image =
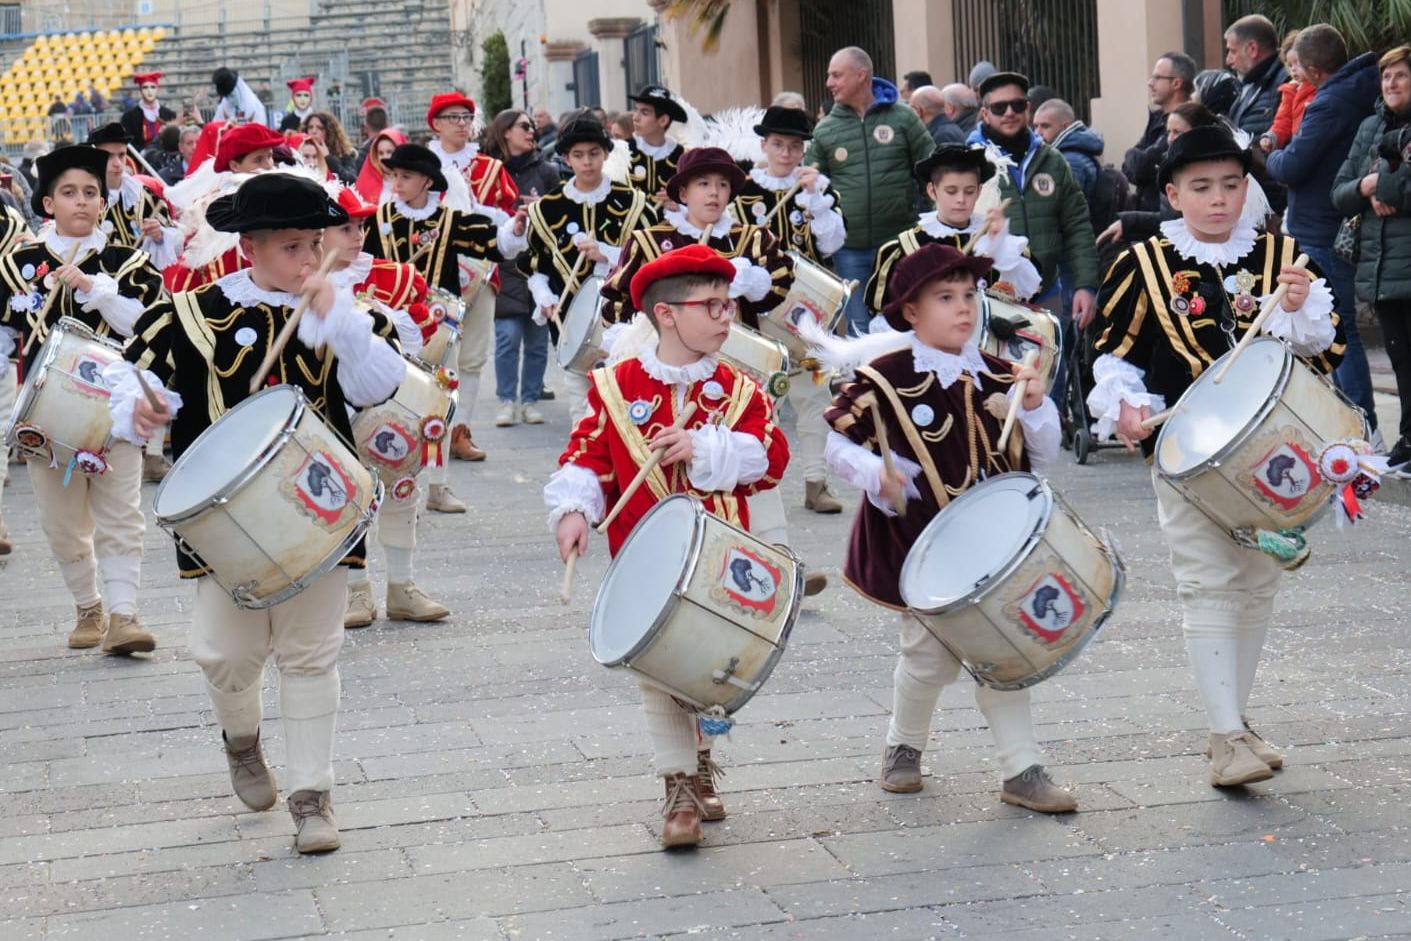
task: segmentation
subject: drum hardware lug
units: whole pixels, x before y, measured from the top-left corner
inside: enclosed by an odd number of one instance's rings
[[[234,587],[229,592],[239,608],[250,608],[258,601],[250,591],[256,586],[256,582],[251,581]]]
[[[731,657],[725,670],[716,669],[712,673],[712,684],[721,685],[728,683],[744,690],[751,692],[758,691],[759,683],[750,683],[733,676],[740,663],[739,657]]]

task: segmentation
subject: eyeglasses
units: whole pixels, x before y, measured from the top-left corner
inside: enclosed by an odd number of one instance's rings
[[[1174,80],[1177,76],[1167,75],[1153,74],[1149,77],[1151,82],[1170,81]]]
[[[443,120],[461,124],[468,124],[474,120],[474,114],[466,112],[456,112],[452,113],[442,113],[436,116],[436,120]]]
[[[703,300],[666,301],[667,305],[703,308],[711,320],[717,320],[726,315],[733,316],[737,308],[737,301],[733,299],[708,298]]]
[[[1028,110],[1029,102],[1026,98],[1018,98],[1013,100],[992,102],[983,106],[995,116],[1003,116],[1011,110],[1017,115],[1023,114]]]
[[[532,133],[536,130],[535,125],[529,122],[519,122],[512,126],[518,129]]]

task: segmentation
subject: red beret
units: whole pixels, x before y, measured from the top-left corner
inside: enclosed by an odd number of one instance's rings
[[[477,111],[476,106],[473,100],[457,92],[436,94],[431,100],[427,113],[427,124],[435,131],[434,120],[440,112],[454,106],[464,106],[473,114]]]
[[[640,268],[632,278],[630,289],[634,309],[641,310],[643,295],[652,284],[661,279],[689,274],[714,275],[730,282],[735,276],[735,267],[715,249],[704,245],[690,245],[667,252]]]
[[[902,305],[912,300],[929,284],[946,277],[956,270],[968,270],[977,280],[985,276],[993,267],[992,259],[964,254],[952,246],[930,243],[902,259],[893,269],[888,286],[890,297],[882,312],[888,324],[900,332],[913,329],[902,314]]]
[[[215,171],[220,172],[230,170],[231,162],[259,149],[276,147],[286,143],[284,136],[262,125],[253,123],[238,126],[221,134],[215,155]]]
[[[158,84],[165,73],[160,72],[149,72],[147,73],[134,73],[132,77],[135,85],[139,87],[145,84]]]
[[[292,93],[305,92],[311,93],[316,80],[316,76],[308,76],[290,80],[289,79],[286,83]]]
[[[364,201],[355,188],[345,186],[338,193],[337,202],[348,214],[353,219],[365,219],[377,213],[377,206]]]

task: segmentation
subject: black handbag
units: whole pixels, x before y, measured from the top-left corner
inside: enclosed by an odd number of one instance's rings
[[[1334,255],[1345,262],[1355,265],[1359,259],[1360,251],[1360,225],[1362,216],[1359,214],[1342,221],[1334,237],[1332,249]]]

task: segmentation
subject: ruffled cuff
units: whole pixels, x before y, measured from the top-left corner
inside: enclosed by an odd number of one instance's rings
[[[744,298],[749,301],[756,302],[761,301],[768,293],[772,286],[773,280],[769,271],[743,258],[735,258],[730,261],[736,269],[736,274],[730,285],[729,294],[731,298]]]
[[[1023,252],[1028,244],[1028,238],[1011,235],[1007,219],[1001,231],[997,236],[987,232],[977,239],[972,254],[991,258],[996,270],[1003,272],[1016,266],[1023,257]]]
[[[144,310],[143,304],[138,300],[121,296],[117,282],[110,275],[100,272],[90,276],[92,286],[90,291],[74,290],[74,296],[84,310],[99,313],[119,335],[125,338],[131,336],[137,320]]]
[[[107,364],[102,371],[102,379],[109,392],[109,409],[113,424],[111,433],[113,437],[140,447],[148,440],[141,436],[135,428],[134,411],[138,399],[144,396],[141,386],[137,380],[134,365],[126,360]],[[173,419],[183,404],[181,396],[175,391],[165,388],[157,377],[150,371],[143,370],[142,374],[147,383],[165,402],[168,417]]]
[[[1153,414],[1167,408],[1164,397],[1147,391],[1144,382],[1144,371],[1111,354],[1101,354],[1093,364],[1094,385],[1087,398],[1089,411],[1094,420],[1093,430],[1099,439],[1106,439],[1114,435],[1121,413],[1121,406],[1124,402],[1134,408],[1149,407]]]
[[[1334,297],[1324,278],[1319,278],[1310,283],[1309,294],[1303,305],[1295,311],[1288,311],[1281,305],[1276,306],[1267,319],[1263,328],[1265,333],[1286,342],[1294,354],[1305,357],[1313,356],[1328,348],[1336,337],[1336,331],[1331,315],[1334,305]],[[1268,298],[1260,298],[1261,307]]]
[[[511,260],[528,246],[528,231],[527,224],[523,234],[514,233],[515,223],[515,217],[508,216],[498,224],[496,246],[503,260]]]
[[[822,255],[832,255],[842,247],[846,237],[846,230],[843,216],[833,205],[832,197],[820,194],[812,200],[821,204],[818,209],[806,204],[810,217],[810,229],[817,251]]]
[[[734,432],[724,425],[708,424],[692,431],[693,456],[688,476],[693,486],[702,491],[732,491],[738,486],[755,482],[763,477],[768,467],[767,456],[763,445],[756,437],[740,432]]]
[[[395,327],[399,343],[402,348],[403,353],[409,356],[417,356],[422,350],[424,343],[423,335],[420,327],[410,314],[406,311],[394,309],[388,309],[387,314]]]
[[[344,287],[336,289],[332,306],[325,316],[320,316],[310,307],[300,319],[297,329],[297,339],[310,349],[316,349],[326,346],[340,359],[366,346],[372,335],[373,319],[367,312],[358,308],[350,289]]]
[[[573,512],[582,512],[590,525],[595,525],[606,513],[605,498],[601,484],[596,475],[588,469],[572,463],[566,463],[552,475],[543,490],[545,504],[549,511],[548,524],[551,533],[555,533],[560,520],[566,515]]]
[[[1017,415],[1017,422],[1023,432],[1024,447],[1032,468],[1036,470],[1052,463],[1057,456],[1061,445],[1062,432],[1059,414],[1052,398],[1046,395],[1038,408],[1030,410],[1021,405]],[[1013,396],[1017,394],[1017,386],[1012,386],[1007,396],[1007,401],[1012,401]]]
[[[163,270],[177,262],[183,245],[183,241],[180,229],[175,227],[161,227],[161,239],[144,238],[142,244],[142,250],[148,254],[154,267],[159,270]]]
[[[631,325],[630,323],[618,322],[607,326],[605,330],[600,343],[600,347],[603,351],[605,357],[612,352],[613,346],[621,336]]]
[[[14,330],[8,327],[0,326],[0,361],[7,360],[14,352],[16,345],[16,339],[18,335]],[[11,368],[8,363],[0,362],[0,368]]]
[[[829,431],[825,446],[825,459],[830,469],[842,479],[864,490],[870,503],[885,515],[895,516],[895,508],[887,501],[881,500],[880,491],[885,464],[882,458],[835,431]],[[914,481],[921,472],[920,465],[892,452],[893,465],[909,478],[903,493],[907,499],[920,499],[921,494]]]
[[[1037,294],[1042,285],[1042,279],[1034,264],[1027,258],[1021,257],[1016,265],[1011,268],[1004,268],[997,265],[996,269],[1001,279],[1011,287],[1014,297],[1019,300],[1028,300]]]
[[[529,276],[526,280],[528,288],[536,306],[534,316],[537,322],[541,324],[547,322],[547,318],[541,319],[543,309],[557,304],[559,298],[552,289],[550,280],[546,274],[536,273]]]
[[[622,252],[621,248],[599,240],[597,245],[606,260],[595,264],[593,275],[600,278],[606,278],[619,264]]]
[[[350,291],[341,288],[336,294],[332,309],[323,318],[308,312],[301,318],[297,331],[298,340],[312,350],[326,345],[338,362],[338,381],[349,403],[356,407],[365,407],[383,402],[393,395],[405,377],[406,361],[392,346],[372,333],[373,320],[370,314],[356,307]]]

